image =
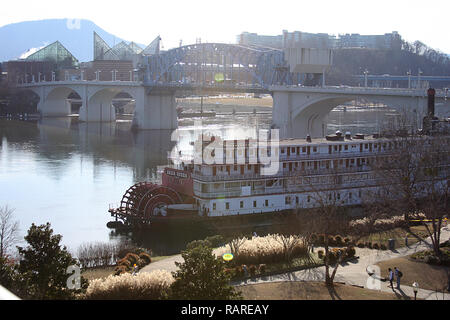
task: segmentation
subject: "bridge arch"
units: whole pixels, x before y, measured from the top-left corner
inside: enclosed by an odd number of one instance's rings
[[[115,86],[106,86],[97,88],[91,92],[90,91],[86,101],[80,109],[79,114],[79,120],[87,122],[112,122],[116,120],[116,111],[112,101],[118,94],[124,92],[134,99],[136,99],[136,93],[134,88],[129,88],[121,86],[113,87]]]
[[[354,94],[324,93],[316,92],[274,92],[274,98],[273,121],[274,127],[280,128],[280,136],[286,138],[293,137],[302,138],[309,134],[313,137],[322,137],[326,134],[325,125],[325,118],[334,108],[345,103],[358,99],[362,95]],[[369,102],[380,103],[394,109],[400,114],[401,120],[412,125],[416,129],[420,128],[421,119],[426,115],[426,98],[414,96],[402,96],[375,94],[364,95],[364,99]]]
[[[52,116],[66,116],[71,114],[71,103],[68,99],[70,94],[74,93],[82,99],[83,95],[84,96],[79,87],[75,86],[66,86],[58,86],[52,87],[48,86],[44,86],[36,88],[32,88],[33,91],[37,93],[40,97],[40,101],[38,105],[38,110],[43,117]]]

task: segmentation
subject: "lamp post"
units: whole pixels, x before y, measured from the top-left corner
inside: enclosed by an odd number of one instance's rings
[[[368,83],[367,85],[368,81],[368,75],[367,77],[368,73],[368,70],[367,69],[362,73],[364,73],[365,79],[365,86],[367,89]]]
[[[414,293],[414,300],[416,300],[418,291],[419,289],[419,284],[416,282],[415,281],[412,285]]]
[[[116,73],[119,71],[115,70],[111,70],[112,76],[112,81],[116,81]]]
[[[421,74],[423,73],[420,69],[419,67],[418,72],[418,87],[420,90],[421,86]]]
[[[410,89],[411,85],[411,71],[410,69],[407,73],[408,77],[408,89]]]

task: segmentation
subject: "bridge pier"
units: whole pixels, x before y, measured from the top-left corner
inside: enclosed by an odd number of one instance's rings
[[[147,88],[143,87],[137,90],[135,99],[136,101],[136,105],[133,120],[133,127],[140,130],[161,129],[173,130],[177,128],[177,119],[175,93],[170,90],[162,90],[147,92]]]
[[[304,138],[308,135],[314,138],[324,137],[326,134],[326,117],[331,110],[338,105],[354,99],[353,97],[335,97],[322,94],[313,93],[293,92],[282,90],[279,91],[273,90],[273,97],[272,125],[279,130],[280,138]]]
[[[42,117],[60,117],[67,116],[71,114],[71,105],[70,101],[66,100],[49,100],[45,101],[40,101],[37,106],[37,109],[40,113]]]
[[[83,104],[79,111],[79,120],[85,122],[112,122],[116,120],[115,109],[111,102],[105,101],[103,102],[99,102],[83,103]]]

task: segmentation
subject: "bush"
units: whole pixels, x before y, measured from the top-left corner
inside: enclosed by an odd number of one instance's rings
[[[128,270],[128,268],[124,265],[119,265],[115,268],[114,273],[114,275],[117,276],[123,274],[121,273],[126,273]]]
[[[381,244],[380,247],[381,250],[387,250],[387,246],[383,244]]]
[[[365,248],[366,247],[370,249],[372,249],[372,243],[370,242],[366,242],[365,244]]]
[[[344,244],[343,241],[342,237],[338,235],[336,237],[335,235],[334,241],[336,246],[342,246]]]
[[[147,253],[143,252],[139,254],[139,258],[145,261],[147,263],[145,264],[150,264],[152,260],[151,261],[151,256]]]
[[[139,269],[143,268],[144,267],[149,263],[145,262],[147,261],[143,259],[139,259],[137,262],[137,265]]]
[[[118,266],[122,266],[126,268],[128,270],[130,269],[132,265],[130,261],[124,258],[120,260],[117,263]]]
[[[350,258],[355,256],[356,252],[355,248],[354,247],[350,247],[347,252],[347,257],[349,257]]]
[[[441,261],[440,261],[439,257],[433,255],[429,255],[425,257],[425,261],[427,264],[436,265],[440,265]]]
[[[268,235],[263,237],[254,237],[250,239],[246,239],[240,244],[238,252],[234,254],[233,262],[239,265],[243,264],[250,265],[258,265],[262,263],[266,264],[273,263],[286,262],[292,258],[305,257],[309,256],[307,245],[302,241],[293,236]],[[222,247],[223,253],[232,251],[229,246]]]
[[[365,244],[361,242],[360,241],[357,245],[358,248],[364,248],[365,246]]]
[[[251,276],[255,276],[256,275],[257,267],[254,265],[250,265],[249,268],[249,272]]]
[[[328,236],[328,245],[331,246],[335,246],[336,244],[335,238],[332,236]]]
[[[338,259],[338,251],[335,249],[333,249],[328,252],[328,261],[329,265],[332,265],[336,263]],[[324,255],[324,259],[325,261],[325,257]]]
[[[235,270],[235,275],[240,277],[245,275],[244,269],[243,268],[241,264],[240,266],[236,266],[234,272]]]
[[[308,246],[302,243],[298,243],[292,250],[292,258],[299,258],[304,257],[304,258],[309,256]]]
[[[378,243],[374,243],[376,244],[373,244],[372,248],[378,250],[379,248],[379,247]]]
[[[225,241],[224,237],[220,235],[214,235],[216,236],[211,236],[206,238],[205,241],[208,241],[214,249],[215,248],[219,247],[223,245],[224,245]]]
[[[137,254],[131,253],[127,253],[124,258],[125,259],[129,261],[131,265],[131,266],[135,264],[137,264],[138,260],[139,260],[139,256]]]
[[[343,241],[344,241],[345,245],[346,244],[350,243],[351,240],[349,239],[351,238],[345,237]]]
[[[264,274],[266,271],[266,264],[260,264],[259,267],[259,272],[260,274]]]
[[[122,274],[118,276],[110,276],[104,279],[96,279],[91,281],[87,289],[84,299],[101,300],[141,300],[150,299],[154,300],[158,299],[162,299],[166,297],[169,289],[174,280],[170,272],[162,270],[156,270],[151,272],[139,273],[132,275],[128,273]]]
[[[195,240],[190,242],[186,245],[186,249],[189,250],[190,250],[197,247],[203,246],[207,247],[212,248],[212,245],[210,241],[205,239],[206,240]]]
[[[324,256],[324,251],[322,250],[318,250],[318,255],[319,259],[322,259]]]

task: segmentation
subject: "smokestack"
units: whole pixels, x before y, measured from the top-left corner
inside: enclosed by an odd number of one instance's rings
[[[428,97],[428,106],[427,115],[433,117],[435,114],[435,89],[431,88],[430,87],[427,91]]]

